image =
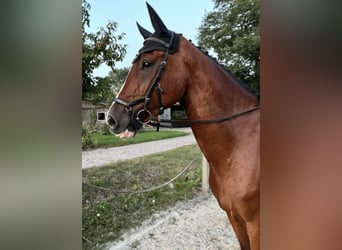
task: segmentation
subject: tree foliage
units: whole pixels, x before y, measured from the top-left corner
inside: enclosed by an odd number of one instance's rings
[[[101,102],[103,103],[110,104],[112,101],[115,95],[113,91],[113,83],[110,78],[107,76],[105,77],[95,77],[96,85],[92,85],[92,91],[94,92],[88,92],[86,97],[90,99],[91,99],[94,104]]]
[[[112,87],[112,89],[115,94],[116,95],[119,91],[124,83],[125,80],[127,75],[128,75],[129,68],[125,67],[126,68],[119,69],[115,69],[110,72],[108,77],[113,84]]]
[[[121,69],[112,69],[106,77],[95,77],[96,84],[97,85],[93,87],[96,88],[95,94],[93,95],[92,96],[91,100],[95,103],[102,102],[108,104],[110,104],[118,93],[122,86],[125,80],[129,70],[128,68],[123,68]]]
[[[206,14],[199,29],[199,34],[198,38],[200,46],[207,50],[212,50],[216,53],[218,61],[225,66],[250,87],[250,89],[259,94],[260,62],[260,33],[259,28],[260,4],[259,0],[214,0],[214,10]]]
[[[90,16],[89,11],[91,7],[89,3],[85,0],[82,0],[82,97],[91,99],[95,103],[100,101],[105,102],[109,97],[109,95],[113,95],[111,83],[108,78],[94,77],[92,72],[103,63],[114,69],[115,63],[122,60],[126,53],[126,45],[121,44],[125,34],[124,33],[116,34],[117,28],[117,23],[113,21],[108,22],[105,28],[101,28],[95,33],[90,33],[86,32],[85,28],[90,26]]]

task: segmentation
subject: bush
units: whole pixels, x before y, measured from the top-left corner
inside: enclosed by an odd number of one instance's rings
[[[84,127],[82,127],[82,149],[85,149],[94,147],[95,145],[91,138],[91,135],[88,129]]]
[[[101,133],[104,135],[111,135],[112,134],[110,130],[110,128],[107,124],[103,124],[103,126],[101,128]]]

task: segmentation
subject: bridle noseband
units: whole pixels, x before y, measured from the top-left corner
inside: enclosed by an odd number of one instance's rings
[[[144,41],[151,41],[159,43],[165,47],[165,53],[162,61],[157,72],[156,76],[153,81],[145,96],[134,100],[130,102],[127,102],[115,97],[114,102],[123,105],[131,118],[133,126],[137,129],[146,124],[150,123],[152,119],[156,119],[152,115],[149,109],[149,105],[152,94],[155,89],[158,97],[159,107],[159,115],[163,114],[165,109],[163,105],[161,96],[163,91],[160,84],[160,80],[167,64],[167,59],[169,54],[169,50],[174,40],[175,36],[174,32],[170,31],[171,36],[168,43],[160,39],[153,37],[149,37]],[[144,108],[136,112],[133,112],[133,107],[144,102]],[[136,61],[140,54],[139,53],[133,63]]]

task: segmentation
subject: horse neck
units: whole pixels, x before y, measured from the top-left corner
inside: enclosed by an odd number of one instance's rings
[[[186,64],[189,76],[187,87],[184,97],[185,107],[188,118],[192,120],[205,120],[216,119],[225,117],[242,112],[248,109],[258,106],[258,102],[257,98],[242,87],[232,75],[224,70],[223,68],[196,48],[192,46],[185,51],[193,53],[185,57],[190,59]],[[221,160],[226,160],[222,155],[229,155],[233,152],[235,145],[239,140],[237,139],[241,133],[247,122],[251,122],[246,120],[256,114],[250,114],[240,118],[221,123],[216,123],[204,125],[191,125],[192,130],[200,147],[213,168]],[[219,150],[221,156],[217,158]],[[225,152],[221,152],[222,148]]]
[[[191,58],[192,58],[191,62],[188,62],[188,68],[191,76],[189,80],[185,97],[186,109],[187,115],[189,119],[211,119],[220,118],[235,114],[258,105],[258,101],[256,97],[242,87],[233,76],[214,61],[193,46],[187,50],[192,53]]]

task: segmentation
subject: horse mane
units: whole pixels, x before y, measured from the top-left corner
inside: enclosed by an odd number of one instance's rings
[[[203,48],[194,44],[193,44],[191,39],[187,40],[203,54],[205,55],[227,73],[234,79],[239,83],[239,85],[243,87],[243,89],[244,89],[250,93],[258,99],[259,99],[259,95],[254,91],[243,81],[238,77],[227,67],[223,64],[218,61],[216,57],[211,56],[208,51],[204,50],[203,49]]]

